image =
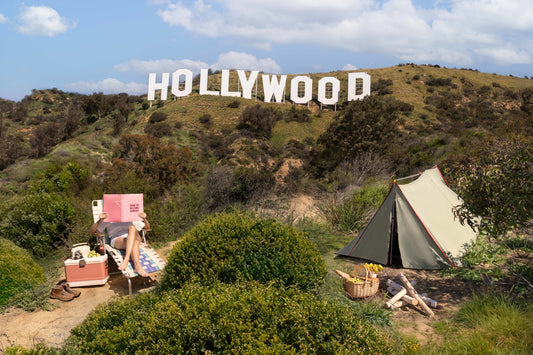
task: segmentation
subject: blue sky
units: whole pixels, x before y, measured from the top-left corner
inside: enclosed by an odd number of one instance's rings
[[[293,74],[386,67],[401,63],[436,64],[453,68],[473,68],[483,72],[533,77],[533,0],[437,0],[433,1],[399,0],[109,0],[74,1],[70,0],[31,1],[1,0],[0,7],[0,97],[18,101],[35,89],[57,88],[65,91],[89,94],[93,92],[143,94],[147,92],[148,72],[171,72],[183,68],[191,69],[196,75],[201,68],[258,70],[276,74]]]

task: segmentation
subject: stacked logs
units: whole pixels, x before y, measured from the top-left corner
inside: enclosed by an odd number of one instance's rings
[[[433,312],[429,307],[437,308],[437,302],[428,297],[424,294],[420,295],[413,286],[417,283],[414,281],[410,282],[404,275],[400,273],[400,278],[405,287],[403,287],[397,283],[391,280],[387,280],[388,292],[394,296],[390,300],[386,302],[385,306],[390,309],[395,309],[403,306],[409,304],[416,307],[417,306],[426,314],[430,317],[434,316]]]

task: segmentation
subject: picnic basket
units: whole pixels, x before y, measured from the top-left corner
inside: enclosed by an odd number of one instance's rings
[[[367,266],[362,264],[355,267],[351,274],[347,274],[341,271],[337,270],[337,272],[340,276],[344,278],[344,289],[347,294],[350,298],[363,298],[371,296],[377,293],[379,286],[379,280],[371,270],[369,270]],[[351,280],[356,277],[358,280],[356,283]]]

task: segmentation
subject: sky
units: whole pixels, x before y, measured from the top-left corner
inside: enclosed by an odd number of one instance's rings
[[[0,98],[18,101],[35,89],[57,89],[85,94],[100,92],[108,94],[125,92],[132,95],[147,94],[148,73],[171,73],[178,69],[191,69],[195,75],[203,68],[257,70],[273,74],[299,74],[387,67],[402,63],[437,64],[451,68],[470,68],[489,73],[533,77],[533,0],[222,0],[40,0],[0,0]]]

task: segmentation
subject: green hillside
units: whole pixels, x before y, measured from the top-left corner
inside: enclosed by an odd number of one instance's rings
[[[312,101],[307,105],[264,103],[261,97],[250,99],[198,95],[198,86],[185,98],[148,102],[144,96],[63,93],[58,89],[36,90],[19,102],[0,100],[0,236],[26,250],[45,269],[46,282],[53,283],[71,244],[96,241],[87,235],[92,222],[90,202],[106,193],[144,193],[144,207],[151,224],[150,242],[158,247],[180,239],[171,253],[166,284],[178,289],[119,299],[95,310],[74,333],[80,349],[96,353],[101,345],[124,351],[126,345],[154,352],[152,338],[172,340],[178,325],[184,337],[159,352],[181,352],[175,349],[248,349],[285,352],[356,353],[415,353],[421,344],[392,331],[393,313],[383,308],[383,293],[371,302],[355,302],[346,298],[335,270],[353,268],[353,263],[334,255],[363,228],[383,200],[393,179],[413,174],[438,164],[449,184],[465,201],[466,210],[457,210],[457,217],[469,221],[471,216],[482,216],[482,237],[463,260],[465,267],[446,271],[448,276],[433,274],[435,284],[457,283],[446,297],[461,305],[454,292],[462,296],[471,291],[464,289],[489,283],[492,291],[464,304],[473,314],[433,328],[454,342],[429,344],[421,352],[455,354],[454,344],[478,339],[451,329],[475,328],[468,321],[487,311],[486,300],[492,300],[503,314],[518,314],[518,321],[496,321],[496,326],[476,324],[476,333],[489,332],[487,339],[498,338],[502,332],[516,333],[508,324],[525,324],[531,311],[532,251],[531,241],[533,157],[533,80],[429,65],[406,64],[393,67],[363,70],[372,76],[372,95],[360,101],[346,102],[347,72],[308,74],[315,84]],[[341,82],[340,101],[336,107],[321,107],[317,100],[316,83],[324,76],[336,76]],[[47,296],[35,291],[24,300],[10,299],[1,307],[16,306],[32,309],[46,304]],[[519,335],[497,348],[502,353],[518,353],[532,344]],[[266,283],[287,276],[292,281],[302,276],[306,292]],[[465,344],[466,351],[483,353],[494,343]],[[209,90],[220,90],[221,73],[209,76]],[[437,310],[444,320],[451,320],[455,310]],[[139,315],[153,312],[161,315],[146,323]],[[106,333],[104,342],[93,342],[96,330]],[[223,320],[215,335],[211,331],[212,319]],[[201,276],[215,285],[212,289],[200,285]],[[188,285],[172,273],[193,278]],[[230,90],[237,90],[237,82],[231,78]],[[108,323],[110,313],[120,324]],[[531,322],[520,328],[527,334]],[[309,256],[292,256],[296,250]],[[207,262],[201,273],[199,260]],[[306,270],[316,270],[317,280]],[[210,278],[214,270],[219,270],[217,278]]]

